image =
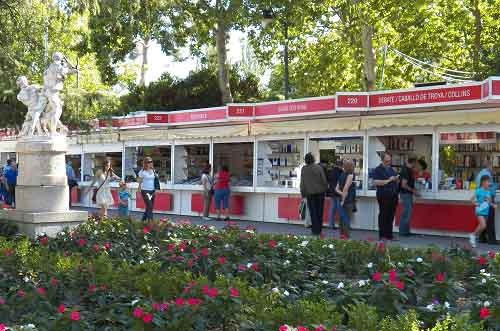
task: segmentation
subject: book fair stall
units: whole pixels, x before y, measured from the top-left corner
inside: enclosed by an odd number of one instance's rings
[[[500,180],[500,77],[492,77],[482,82],[371,92],[339,92],[332,96],[250,104],[231,104],[221,107],[173,112],[140,112],[99,122],[98,128],[89,134],[73,134],[70,138],[70,161],[81,182],[72,197],[74,205],[91,206],[89,183],[105,158],[111,159],[115,173],[125,180],[132,197],[131,209],[139,211],[145,207],[138,193],[137,176],[145,156],[151,157],[161,182],[154,208],[157,213],[198,216],[202,210],[201,174],[207,163],[211,164],[214,175],[222,164],[228,166],[231,176],[231,196],[230,209],[232,217],[243,220],[300,223],[298,208],[300,201],[300,175],[305,154],[311,152],[327,169],[342,160],[351,159],[355,168],[357,195],[357,209],[352,224],[353,228],[376,229],[378,209],[372,177],[373,170],[380,162],[384,151],[393,155],[393,167],[398,171],[409,157],[417,158],[416,187],[421,193],[415,204],[411,222],[412,230],[417,233],[464,235],[472,230],[476,223],[470,198],[475,187],[474,180],[485,160],[491,162],[496,180]],[[15,134],[0,136],[0,155],[2,162],[15,155]],[[330,202],[326,199],[325,219]],[[500,226],[500,212],[495,222]],[[399,212],[394,223],[398,224]]]

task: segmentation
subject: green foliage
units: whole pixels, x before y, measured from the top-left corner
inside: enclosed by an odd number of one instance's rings
[[[364,304],[359,304],[355,305],[351,305],[347,307],[348,322],[348,326],[351,330],[356,331],[378,331],[378,316],[375,308],[371,306]]]

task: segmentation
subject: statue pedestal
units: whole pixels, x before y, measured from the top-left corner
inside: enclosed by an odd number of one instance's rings
[[[67,184],[65,157],[67,151],[66,136],[57,136],[55,137],[32,137],[19,139],[16,146],[16,151],[18,155],[18,162],[19,172],[16,189],[16,210],[0,210],[0,219],[12,220],[18,227],[20,231],[32,237],[44,233],[52,237],[65,227],[73,227],[87,220],[88,213],[84,211],[75,211],[69,210],[69,188]]]

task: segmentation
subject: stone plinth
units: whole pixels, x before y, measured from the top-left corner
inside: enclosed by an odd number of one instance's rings
[[[22,138],[17,142],[16,149],[18,156],[19,172],[16,189],[16,209],[0,211],[0,218],[14,221],[21,232],[34,236],[43,232],[53,235],[64,228],[76,226],[87,219],[87,212],[69,211],[69,188],[67,184],[65,157],[67,149],[66,137],[62,136],[55,137],[40,137]]]

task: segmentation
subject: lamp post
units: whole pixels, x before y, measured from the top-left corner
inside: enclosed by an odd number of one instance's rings
[[[290,92],[289,83],[289,47],[288,24],[288,20],[286,18],[281,21],[282,22],[284,41],[283,61],[284,65],[284,75],[283,79],[284,85],[284,95],[285,99],[289,99],[289,90]],[[262,26],[265,28],[271,24],[275,19],[275,15],[271,9],[267,9],[263,11]]]

